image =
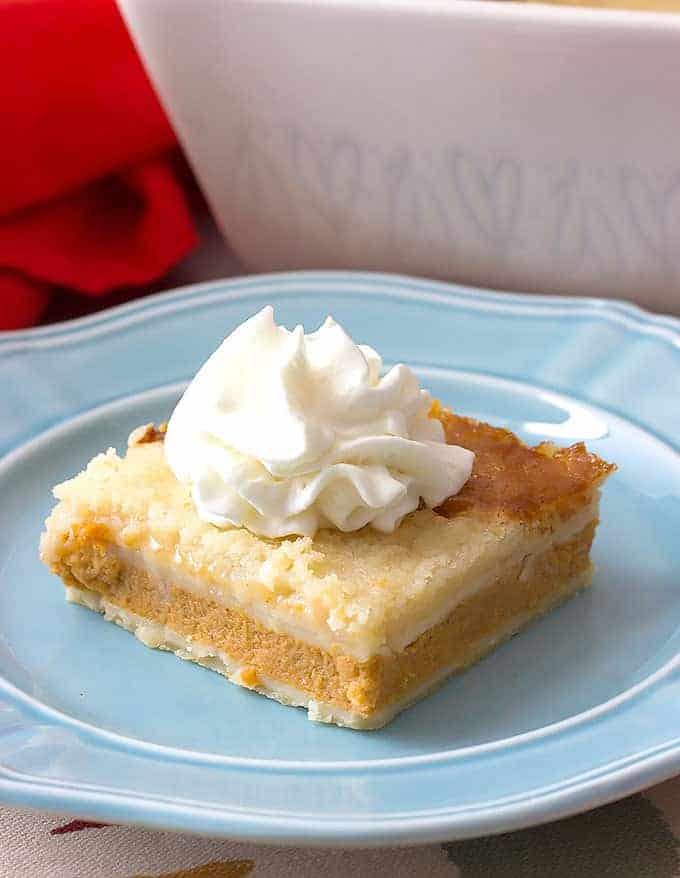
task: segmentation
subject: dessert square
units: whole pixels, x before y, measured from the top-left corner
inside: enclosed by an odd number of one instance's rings
[[[389,532],[366,526],[348,532],[324,526],[309,536],[266,537],[245,527],[218,527],[199,515],[190,485],[176,477],[165,458],[165,428],[141,427],[132,434],[124,458],[111,449],[93,459],[85,471],[54,489],[58,500],[41,539],[41,558],[64,582],[68,599],[94,609],[135,634],[145,645],[164,649],[224,674],[230,680],[285,704],[306,707],[310,718],[358,729],[377,729],[456,672],[466,668],[524,626],[588,585],[591,577],[590,549],[598,521],[600,487],[614,467],[587,451],[582,442],[564,449],[545,443],[530,449],[510,432],[457,415],[435,404],[429,415],[441,424],[447,443],[475,452],[472,474],[460,490],[433,509],[421,504]]]

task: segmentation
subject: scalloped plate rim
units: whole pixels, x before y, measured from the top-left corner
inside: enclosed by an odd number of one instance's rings
[[[552,784],[491,802],[407,813],[367,821],[365,817],[355,821],[341,814],[325,820],[317,811],[316,827],[297,813],[281,817],[249,808],[242,814],[232,806],[212,807],[198,801],[192,804],[155,794],[144,794],[43,778],[0,766],[0,797],[14,804],[51,809],[69,808],[73,813],[192,832],[222,835],[250,841],[344,846],[437,841],[511,830],[566,816],[638,790],[651,783],[661,781],[680,770],[680,738],[675,738]],[[626,326],[627,330],[652,336],[680,351],[680,318],[658,315],[621,300],[496,292],[399,275],[357,272],[316,271],[276,273],[192,284],[51,326],[0,334],[0,354],[78,340],[84,333],[121,329],[131,318],[134,322],[183,309],[187,300],[224,288],[220,300],[260,295],[270,286],[277,288],[323,283],[326,292],[334,292],[328,284],[351,285],[354,293],[392,283],[410,288],[404,298],[444,300],[479,310],[522,312],[535,316],[577,313]],[[157,391],[169,385],[162,385],[95,404],[94,408],[62,416],[54,426],[33,435],[0,458],[2,470],[30,446],[69,426],[94,410],[108,408],[139,394]],[[609,701],[629,703],[639,696],[643,706],[649,689],[674,685],[680,658],[678,654],[646,678]],[[370,765],[397,762],[406,767],[452,753],[472,756],[516,742],[521,744],[524,734],[476,746],[420,756],[366,761]],[[159,757],[188,758],[193,752],[106,732],[120,741],[123,749],[137,743],[154,749]],[[213,754],[216,759],[242,765],[250,760]],[[328,763],[329,768],[357,767],[364,761]],[[571,725],[578,715],[535,731]],[[668,446],[668,439],[641,425],[641,429]],[[1,679],[3,694],[11,699],[13,686]],[[296,762],[279,761],[282,770],[298,769]],[[88,724],[64,714],[64,718],[87,729]],[[556,394],[568,395],[564,388],[545,388]],[[33,698],[19,690],[18,702]],[[59,726],[60,712],[54,709],[53,723]],[[586,719],[605,703],[583,713]],[[586,398],[584,404],[607,408]],[[94,732],[100,736],[103,730],[93,725]],[[34,713],[45,707],[38,701]],[[276,761],[263,760],[275,769]]]
[[[318,281],[344,283],[362,282],[377,286],[392,282],[410,286],[420,291],[425,288],[454,300],[488,301],[499,306],[535,306],[549,314],[555,312],[550,306],[559,306],[559,310],[577,306],[607,319],[607,312],[619,313],[644,327],[651,326],[669,330],[670,334],[667,338],[680,346],[680,316],[657,314],[634,303],[614,298],[588,297],[530,293],[470,287],[465,285],[398,274],[375,272],[319,270],[307,271],[276,272],[203,281],[152,294],[101,310],[91,314],[47,325],[18,330],[0,331],[0,353],[4,347],[46,338],[65,338],[101,324],[114,324],[129,316],[157,310],[159,306],[181,304],[185,299],[229,286],[228,295],[260,287],[263,282],[281,284]]]

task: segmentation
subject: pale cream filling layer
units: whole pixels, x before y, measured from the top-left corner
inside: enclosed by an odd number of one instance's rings
[[[256,685],[247,683],[246,667],[223,652],[189,640],[172,629],[146,619],[111,603],[96,593],[70,586],[65,587],[67,600],[103,614],[106,620],[115,623],[134,634],[146,646],[170,651],[180,658],[195,662],[221,674],[237,685],[253,690],[285,705],[305,708],[311,721],[329,723],[358,730],[371,730],[380,728],[408,706],[424,697],[454,673],[472,664],[519,630],[532,619],[540,616],[588,585],[592,573],[589,569],[580,573],[557,591],[549,595],[529,613],[520,614],[509,620],[492,635],[475,643],[466,657],[440,669],[436,673],[410,690],[404,698],[390,704],[367,717],[312,698],[303,691],[258,672]]]
[[[153,577],[159,587],[168,589],[171,584],[199,597],[213,600],[229,608],[240,610],[269,630],[285,635],[328,652],[338,649],[360,662],[365,662],[374,655],[400,652],[427,630],[448,616],[458,604],[487,587],[509,567],[519,562],[528,554],[537,555],[556,545],[566,542],[578,533],[597,516],[599,496],[592,503],[570,518],[558,529],[532,540],[521,537],[516,541],[520,544],[514,552],[503,554],[480,575],[462,587],[458,584],[453,591],[446,589],[447,570],[443,570],[434,578],[431,587],[434,596],[430,612],[409,619],[402,616],[387,626],[386,641],[376,646],[373,636],[362,641],[361,636],[319,624],[318,620],[291,615],[273,604],[238,601],[233,595],[199,578],[160,563],[152,551],[127,548],[115,545],[109,547],[112,555],[127,565],[142,569]]]
[[[511,567],[520,562],[528,555],[538,556],[550,548],[567,542],[583,530],[599,513],[599,494],[591,504],[569,519],[561,527],[544,536],[530,541],[521,538],[519,548],[509,555],[502,556],[479,577],[462,588],[456,589],[454,595],[444,594],[428,615],[422,615],[413,620],[398,620],[399,624],[389,640],[391,651],[399,653],[422,634],[449,616],[460,603],[488,587]]]

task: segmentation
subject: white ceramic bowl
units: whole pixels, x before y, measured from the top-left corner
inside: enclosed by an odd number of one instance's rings
[[[680,16],[464,0],[123,0],[122,11],[221,227],[239,257],[254,270],[309,267],[370,268],[427,275],[492,287],[622,297],[661,310],[680,313]]]

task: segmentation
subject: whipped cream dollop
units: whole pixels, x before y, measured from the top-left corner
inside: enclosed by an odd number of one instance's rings
[[[398,364],[382,375],[382,358],[370,347],[356,344],[330,316],[316,332],[306,335],[300,325],[291,331],[276,325],[272,307],[268,306],[234,330],[200,369],[173,412],[165,439],[166,460],[178,480],[190,484],[195,509],[201,518],[220,527],[239,526],[265,537],[312,536],[320,527],[351,531],[367,526],[389,533],[422,502],[432,508],[459,491],[471,474],[473,452],[446,442],[441,422],[428,416],[432,400],[409,368]]]

